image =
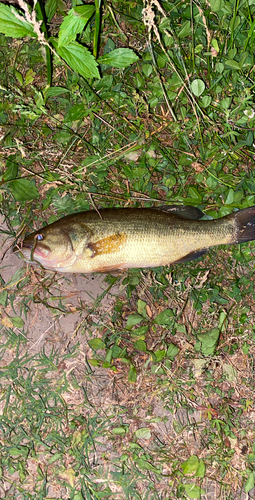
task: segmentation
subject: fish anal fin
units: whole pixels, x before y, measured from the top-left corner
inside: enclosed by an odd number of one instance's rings
[[[91,250],[92,254],[91,253],[91,258],[95,258],[93,257],[104,254],[110,254],[118,251],[125,242],[127,237],[125,233],[122,233],[118,234],[114,234],[106,237],[93,243],[88,243],[87,247]]]
[[[102,267],[93,269],[93,272],[98,273],[112,273],[117,274],[123,270],[121,269],[125,269],[126,268],[125,264],[121,263],[117,265],[116,264],[112,265],[100,266]]]
[[[174,260],[174,264],[180,263],[184,263],[197,259],[202,256],[206,254],[208,251],[208,249],[201,249],[203,250],[193,251],[187,254],[183,257],[175,261]]]

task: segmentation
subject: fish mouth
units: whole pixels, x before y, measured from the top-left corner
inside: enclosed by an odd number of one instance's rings
[[[24,241],[21,249],[20,250],[25,261],[31,264],[39,263],[44,269],[53,270],[59,270],[64,272],[68,272],[66,269],[73,264],[76,260],[76,255],[67,256],[67,257],[59,261],[56,255],[54,259],[51,253],[51,249],[45,244],[40,243],[35,246],[33,242],[26,242]]]
[[[36,245],[35,242],[32,243],[24,241],[22,246],[21,251],[27,259],[28,257],[30,261],[36,260],[34,258],[35,256],[37,261],[38,260],[46,258],[49,255],[51,251],[49,247],[48,246],[44,244]]]

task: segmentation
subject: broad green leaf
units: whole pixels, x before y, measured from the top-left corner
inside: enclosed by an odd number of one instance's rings
[[[23,17],[21,13],[13,7],[10,7],[1,3],[0,4],[0,32],[4,34],[9,37],[16,38],[24,37],[28,36],[31,37],[36,37],[36,33],[34,32],[33,25],[27,22]]]
[[[171,20],[167,17],[163,17],[160,22],[160,23],[159,27],[160,31],[165,31],[163,30],[170,29],[171,31]]]
[[[152,354],[153,356],[153,360],[154,362],[159,363],[163,360],[166,354],[166,352],[163,348],[162,350],[158,350],[153,352]]]
[[[164,374],[165,376],[165,371],[163,367],[159,366],[159,365],[157,362],[156,364],[152,364],[151,367],[151,373],[153,374],[162,375]],[[167,366],[168,369],[171,369],[171,366]],[[166,360],[167,362],[169,361],[167,360]],[[171,364],[170,361],[169,363]],[[164,365],[165,367],[165,364]]]
[[[254,489],[254,473],[252,470],[249,475],[246,482],[245,487],[244,489],[247,494],[253,487]]]
[[[200,498],[202,497],[200,496],[205,494],[205,491],[200,487],[195,484],[183,484],[182,486],[184,487],[186,494],[190,497],[188,498],[195,499]]]
[[[11,191],[16,201],[28,201],[39,198],[39,193],[36,187],[32,182],[27,179],[20,178],[22,179],[17,179],[8,183],[8,187]]]
[[[203,49],[203,45],[202,44],[198,44],[194,49],[195,54],[197,54],[201,53]]]
[[[193,455],[186,461],[181,465],[184,475],[192,475],[196,477],[204,477],[205,473],[205,465],[203,461],[198,459],[197,456]]]
[[[194,186],[190,186],[188,192],[191,197],[195,199],[200,199],[201,201],[201,196],[196,187]]]
[[[217,72],[222,73],[224,69],[224,65],[223,64],[219,62],[220,63],[216,63],[215,68]]]
[[[145,352],[147,352],[147,348],[146,344],[144,340],[138,339],[140,340],[135,341],[134,343],[134,347],[139,350]]]
[[[190,21],[185,21],[183,24],[181,29],[177,36],[182,39],[190,35],[191,33],[191,25]]]
[[[131,331],[132,336],[136,337],[140,337],[140,338],[144,336],[147,332],[149,327],[147,325],[143,325],[143,326],[137,328]]]
[[[93,55],[85,47],[74,41],[67,45],[56,48],[60,57],[64,59],[69,66],[75,71],[87,79],[90,78],[100,78],[99,72],[97,67],[97,63]]]
[[[172,325],[173,323],[174,313],[172,309],[166,309],[163,311],[154,318],[154,322],[155,324],[164,325]]]
[[[55,14],[57,10],[59,2],[60,4],[62,0],[47,0],[45,6],[45,10],[48,22],[50,22],[53,17]]]
[[[223,8],[224,4],[224,0],[210,0],[210,5],[213,12],[217,12]]]
[[[167,350],[166,355],[166,357],[170,358],[171,359],[172,359],[178,354],[179,350],[179,348],[172,343],[170,343]]]
[[[18,167],[16,162],[15,164],[15,158],[14,156],[10,156],[6,163],[7,168],[3,174],[2,180],[4,181],[13,180],[16,178],[18,171]],[[14,158],[14,161],[12,161],[12,158]]]
[[[238,16],[233,16],[231,20],[230,19],[229,28],[230,32],[231,32],[237,29],[241,21],[241,20],[240,16],[236,15]]]
[[[101,338],[94,338],[96,339],[92,339],[88,341],[89,346],[93,349],[95,350],[102,349],[105,347],[105,343],[103,342]]]
[[[107,363],[111,363],[113,356],[113,354],[112,349],[107,349],[106,353],[105,360]]]
[[[152,72],[153,68],[151,64],[143,64],[142,66],[142,70],[144,74],[146,77],[150,76],[150,75]]]
[[[116,345],[115,344],[112,348],[112,354],[113,358],[119,358],[123,356],[123,349],[120,347]]]
[[[8,294],[6,290],[3,290],[5,291],[0,292],[0,305],[4,306],[4,308],[7,304],[7,300]]]
[[[52,87],[48,88],[45,94],[45,96],[46,98],[53,97],[60,95],[63,93],[70,93],[70,90],[66,88],[62,87]]]
[[[212,100],[212,97],[210,96],[203,96],[201,100],[202,104],[203,107],[205,108],[209,106]]]
[[[94,359],[88,359],[88,361],[91,366],[98,367],[100,366],[100,362],[98,360]]]
[[[246,343],[248,342],[244,342],[244,344],[242,346],[242,350],[245,355],[247,355],[249,353],[250,349],[250,346]],[[0,295],[0,304],[1,302],[1,293]]]
[[[205,88],[205,83],[200,79],[195,79],[191,84],[191,89],[193,93],[196,97],[198,97],[204,92]]]
[[[99,64],[103,64],[118,68],[124,68],[132,64],[138,60],[138,56],[134,53],[134,51],[128,48],[121,48],[113,50],[112,51],[104,55],[99,57],[97,60]]]
[[[222,99],[220,103],[221,107],[225,110],[227,110],[230,106],[232,99],[231,97],[227,97],[227,98]]]
[[[232,59],[230,60],[234,59],[237,53],[237,49],[238,48],[234,47],[228,51],[228,55],[229,59]]]
[[[25,77],[24,86],[27,86],[31,84],[31,82],[32,84],[36,75],[36,73],[31,69],[29,69],[26,73]]]
[[[135,433],[136,437],[139,439],[150,439],[151,437],[151,432],[149,428],[142,428],[138,429]]]
[[[64,123],[66,123],[76,121],[81,119],[87,114],[87,110],[85,106],[85,104],[79,103],[77,103],[69,109],[69,110],[66,114],[64,119]]]
[[[133,326],[139,323],[143,320],[144,320],[143,316],[139,315],[141,314],[133,313],[135,314],[130,314],[128,318],[127,319],[126,327],[127,329],[131,329],[132,327]]]
[[[205,475],[205,465],[203,461],[204,460],[200,460],[196,471],[195,476],[198,477],[203,478]]]
[[[116,427],[112,429],[111,428],[111,432],[114,434],[119,435],[124,435],[126,434],[126,430],[125,427]]]
[[[220,49],[219,48],[219,47],[217,39],[213,38],[215,39],[212,39],[211,44],[212,42],[212,46],[218,53]]]
[[[178,324],[176,327],[177,332],[183,333],[186,334],[186,326],[184,325]]]
[[[159,470],[151,464],[146,460],[143,458],[136,458],[135,461],[139,467],[143,470],[148,470],[152,471],[156,473],[159,473]]]
[[[25,457],[26,458],[29,452],[29,448],[26,446],[21,446],[23,445],[15,447],[9,447],[8,450],[9,454],[13,456],[16,456],[21,455]]]
[[[225,204],[228,205],[233,203],[234,197],[234,193],[233,189],[229,189],[227,197],[225,201]]]
[[[76,493],[73,497],[73,500],[83,500],[84,498],[83,494],[79,492],[80,493]],[[51,500],[50,498],[49,500]],[[107,492],[108,494],[108,491]],[[110,492],[111,494],[111,491]]]
[[[225,63],[233,69],[241,70],[239,69],[241,69],[240,64],[236,61],[232,59],[228,59],[230,60],[226,60]]]
[[[13,317],[10,317],[10,319],[14,327],[18,328],[22,328],[24,326],[24,322],[22,318],[17,316]]]
[[[148,318],[148,316],[146,310],[146,306],[147,306],[146,302],[145,302],[140,299],[138,299],[137,304],[137,309],[138,313],[142,315],[143,316],[145,317],[143,318]]]
[[[70,42],[75,40],[77,34],[81,33],[89,19],[91,18],[95,10],[95,5],[81,5],[83,6],[78,6],[70,10],[68,14],[64,19],[60,27],[58,43],[58,47],[69,44]]]
[[[71,137],[71,133],[68,131],[63,130],[54,135],[54,140],[58,141],[59,143],[63,143],[63,144],[67,142]]]
[[[91,155],[84,159],[81,164],[84,166],[88,167],[92,167],[93,165],[100,164],[100,159],[99,157],[95,155]]]
[[[103,368],[111,368],[111,364],[108,362],[103,362],[102,365]]]
[[[196,472],[198,467],[199,463],[198,457],[196,455],[192,455],[189,459],[184,462],[183,462],[181,466],[185,475],[188,474],[192,474]]]
[[[19,71],[15,70],[15,76],[20,84],[21,85],[23,85],[23,77],[21,73]]]
[[[78,5],[73,8],[75,15],[76,15],[83,19],[86,23],[91,18],[95,11],[95,6],[93,5]]]
[[[250,145],[251,147],[254,141],[254,135],[253,131],[249,131],[247,134],[246,139],[246,145],[250,147]]]
[[[220,333],[220,331],[218,328],[214,328],[207,331],[208,332],[202,334],[198,334],[197,336],[200,342],[200,346],[202,354],[206,356],[208,356],[214,354],[215,350],[216,350]]]
[[[131,363],[128,375],[128,381],[131,383],[135,383],[137,379],[137,374],[136,369]]]

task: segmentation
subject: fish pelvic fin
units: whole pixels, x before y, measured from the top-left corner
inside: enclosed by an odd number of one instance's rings
[[[255,206],[241,210],[235,213],[234,216],[236,228],[236,238],[234,243],[241,243],[255,240]],[[233,213],[232,216],[233,218]]]
[[[114,234],[100,240],[94,243],[88,243],[87,247],[91,250],[92,254],[91,253],[91,258],[92,258],[99,255],[111,253],[119,251],[121,247],[125,242],[127,237],[125,233],[122,233],[118,234]]]

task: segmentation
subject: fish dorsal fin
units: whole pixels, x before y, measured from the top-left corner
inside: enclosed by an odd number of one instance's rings
[[[165,205],[157,208],[160,210],[167,213],[171,213],[176,215],[185,219],[196,220],[197,220],[201,219],[204,215],[204,214],[199,208],[192,206],[186,205],[188,206],[171,205],[165,206]]]

